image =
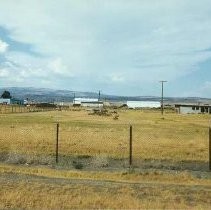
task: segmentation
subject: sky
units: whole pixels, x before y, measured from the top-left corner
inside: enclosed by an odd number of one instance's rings
[[[211,0],[95,0],[0,0],[0,87],[33,87],[98,92],[98,90],[105,94],[136,96],[159,96],[161,92],[161,85],[160,80],[168,80],[164,85],[164,95],[175,97],[190,97],[194,96],[211,98]]]

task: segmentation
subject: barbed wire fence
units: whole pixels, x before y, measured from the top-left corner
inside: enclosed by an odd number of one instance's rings
[[[171,125],[161,125],[151,124],[146,126],[112,123],[114,124],[105,124],[85,122],[61,122],[57,119],[54,123],[41,123],[31,124],[13,123],[12,125],[8,122],[0,127],[0,161],[18,164],[34,164],[53,165],[59,167],[82,169],[117,169],[128,168],[186,170],[211,170],[211,128],[190,126],[183,128],[183,126],[172,128]]]
[[[159,124],[160,125],[151,125],[143,127],[144,128],[134,126],[134,138],[133,142],[134,148],[134,158],[137,165],[141,165],[145,168],[158,168],[165,169],[186,170],[186,169],[193,170],[205,170],[208,166],[209,156],[210,158],[209,146],[210,144],[208,138],[208,128],[202,127],[191,126],[187,127],[180,126],[172,129],[172,125],[168,125],[164,124],[163,126]]]
[[[41,112],[52,111],[56,110],[56,108],[50,107],[38,107],[31,105],[33,106],[17,105],[11,105],[3,104],[5,105],[0,104],[0,114],[5,114],[22,113],[37,112]]]

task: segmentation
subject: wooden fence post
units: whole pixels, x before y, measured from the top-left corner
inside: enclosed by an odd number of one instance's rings
[[[58,159],[59,145],[59,123],[57,123],[56,126],[56,163],[58,163]]]
[[[133,150],[132,149],[132,125],[130,125],[130,132],[129,145],[129,166],[132,167],[133,158],[132,155]]]
[[[209,169],[211,172],[211,127],[209,127]]]

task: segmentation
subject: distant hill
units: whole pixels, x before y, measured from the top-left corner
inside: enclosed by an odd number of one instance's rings
[[[22,87],[6,87],[4,88],[0,88],[0,94],[2,94],[4,90],[8,90],[11,94],[13,98],[14,97],[20,99],[27,99],[32,100],[38,102],[46,102],[63,101],[65,102],[72,101],[74,97],[74,92],[76,97],[97,98],[98,98],[98,93],[90,92],[84,92],[65,90],[57,90],[45,88]],[[134,97],[126,96],[122,96],[108,95],[102,94],[100,98],[104,100],[117,101],[126,101],[130,100],[145,101],[160,101],[160,97],[156,96],[132,96]],[[175,103],[210,103],[211,105],[211,99],[195,97],[190,97],[186,98],[182,97],[165,97],[164,99],[165,103],[170,103],[168,104]]]

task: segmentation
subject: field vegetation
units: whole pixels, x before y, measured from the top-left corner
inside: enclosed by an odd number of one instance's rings
[[[0,128],[0,147],[2,152],[13,152],[34,154],[53,155],[55,151],[56,122],[60,123],[59,143],[61,155],[96,155],[100,154],[107,155],[117,158],[128,157],[129,124],[133,126],[133,139],[134,157],[149,159],[168,159],[182,161],[180,160],[208,161],[208,137],[209,115],[178,115],[174,113],[167,113],[163,119],[158,111],[139,111],[123,110],[119,112],[120,116],[119,120],[115,120],[111,117],[97,116],[88,115],[85,109],[80,111],[67,111],[61,112],[59,111],[49,112],[29,113],[1,115]]]
[[[163,117],[158,110],[118,110],[119,120],[114,120],[112,116],[103,116],[89,115],[87,110],[77,109],[62,111],[38,112],[4,114],[0,114],[0,208],[18,208],[22,209],[37,208],[45,209],[96,208],[141,208],[150,209],[154,208],[193,209],[209,209],[211,205],[210,199],[211,195],[211,177],[208,167],[208,130],[210,119],[210,115],[179,115],[172,111],[166,112]],[[129,125],[133,125],[133,167],[129,168],[128,162],[129,144]],[[56,123],[59,123],[59,162],[55,164]]]

